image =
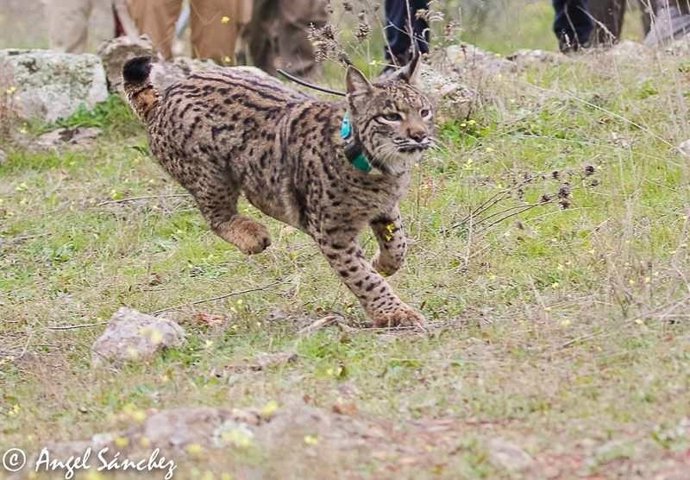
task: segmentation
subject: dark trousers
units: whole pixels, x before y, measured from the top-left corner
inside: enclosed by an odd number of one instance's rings
[[[417,18],[417,11],[421,9],[428,9],[428,0],[385,0],[385,8],[386,24],[385,31],[387,42],[385,57],[388,63],[400,66],[406,64],[411,58],[412,36],[414,39],[417,50],[421,53],[427,53],[429,49],[429,25],[424,19]],[[410,23],[412,28],[412,35],[410,35]]]
[[[568,43],[577,46],[586,45],[588,42],[592,33],[594,25],[589,13],[588,0],[552,0],[553,6],[555,11],[554,32],[562,43],[567,38]]]

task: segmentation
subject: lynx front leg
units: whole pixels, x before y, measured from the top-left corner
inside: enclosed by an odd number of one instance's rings
[[[421,314],[401,301],[395,294],[387,282],[365,259],[362,251],[354,238],[344,242],[320,237],[317,241],[332,268],[338,273],[345,284],[356,296],[376,327],[415,326],[422,326],[425,320]]]
[[[379,249],[372,261],[373,267],[380,273],[385,276],[393,275],[402,265],[407,248],[406,240],[401,217],[398,207],[396,206],[391,212],[380,216],[371,221],[370,225],[374,233],[378,243]]]

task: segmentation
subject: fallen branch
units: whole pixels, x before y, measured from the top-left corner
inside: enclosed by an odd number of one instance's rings
[[[307,326],[301,329],[298,333],[299,336],[309,336],[322,329],[331,326],[336,326],[341,330],[347,332],[353,332],[359,329],[349,326],[342,315],[338,314],[330,314],[313,322]]]
[[[108,324],[108,322],[97,322],[99,323],[81,324],[68,325],[58,326],[50,326],[46,327],[47,329],[57,331],[71,330],[83,328],[88,328],[100,326]]]
[[[48,233],[38,233],[40,234],[25,235],[7,239],[6,242],[9,245],[20,243],[25,241],[30,240],[37,238],[45,237],[49,235]]]
[[[252,288],[240,291],[232,292],[214,297],[207,298],[190,302],[187,302],[175,305],[158,310],[148,313],[151,315],[156,315],[165,312],[178,309],[187,306],[189,306],[216,301],[231,297],[253,292],[262,291],[285,282],[281,280],[280,281],[276,281],[266,285],[259,287]]]
[[[130,202],[134,201],[167,198],[187,197],[191,197],[191,194],[181,193],[179,194],[157,195],[146,196],[130,197],[116,200],[112,200],[104,201],[98,204],[98,206],[102,206],[112,204],[117,204]]]

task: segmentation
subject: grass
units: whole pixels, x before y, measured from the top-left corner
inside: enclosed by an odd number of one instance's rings
[[[19,446],[35,452],[48,442],[72,441],[123,428],[123,415],[135,409],[199,406],[262,407],[275,401],[281,409],[297,401],[330,412],[337,404],[355,404],[354,418],[404,431],[452,421],[453,431],[404,437],[395,436],[351,458],[338,441],[326,442],[296,432],[281,449],[246,454],[228,449],[187,461],[185,478],[220,478],[224,471],[245,479],[249,472],[269,478],[341,478],[346,470],[354,478],[667,478],[688,468],[689,314],[689,163],[673,148],[688,137],[686,96],[690,86],[680,58],[659,57],[642,66],[638,60],[591,54],[563,64],[533,67],[513,78],[498,78],[483,87],[502,100],[470,120],[439,125],[439,136],[445,146],[421,165],[403,211],[412,245],[405,268],[390,280],[397,292],[439,326],[426,335],[329,328],[304,337],[297,332],[309,321],[337,311],[353,322],[364,320],[358,306],[305,236],[264,217],[275,244],[263,255],[247,258],[210,233],[190,199],[147,157],[143,132],[122,102],[113,98],[93,114],[82,113],[62,123],[103,127],[104,135],[91,150],[38,153],[9,148],[7,162],[0,167],[0,447]],[[145,365],[132,365],[119,372],[90,370],[90,347],[113,312],[125,305],[147,313],[182,305],[165,314],[185,326],[188,342]],[[508,472],[491,461],[490,440],[502,437],[526,450],[536,462],[524,473]],[[298,361],[257,372],[214,374],[263,352],[297,351]],[[461,220],[500,191],[507,195],[468,225]],[[555,199],[495,224],[513,206],[538,203],[545,193]],[[559,208],[557,193],[566,181],[570,186],[569,209]],[[223,316],[222,327],[207,327],[199,314]],[[195,305],[190,302],[249,289],[257,290]],[[363,240],[370,254],[374,243],[368,234]]]

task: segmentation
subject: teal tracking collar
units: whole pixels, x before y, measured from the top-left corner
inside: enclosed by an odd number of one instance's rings
[[[345,113],[342,121],[340,134],[343,139],[348,141],[345,148],[346,155],[353,166],[360,171],[367,173],[372,170],[372,166],[364,153],[360,144],[353,138],[352,131],[352,126],[349,118],[349,114]]]

